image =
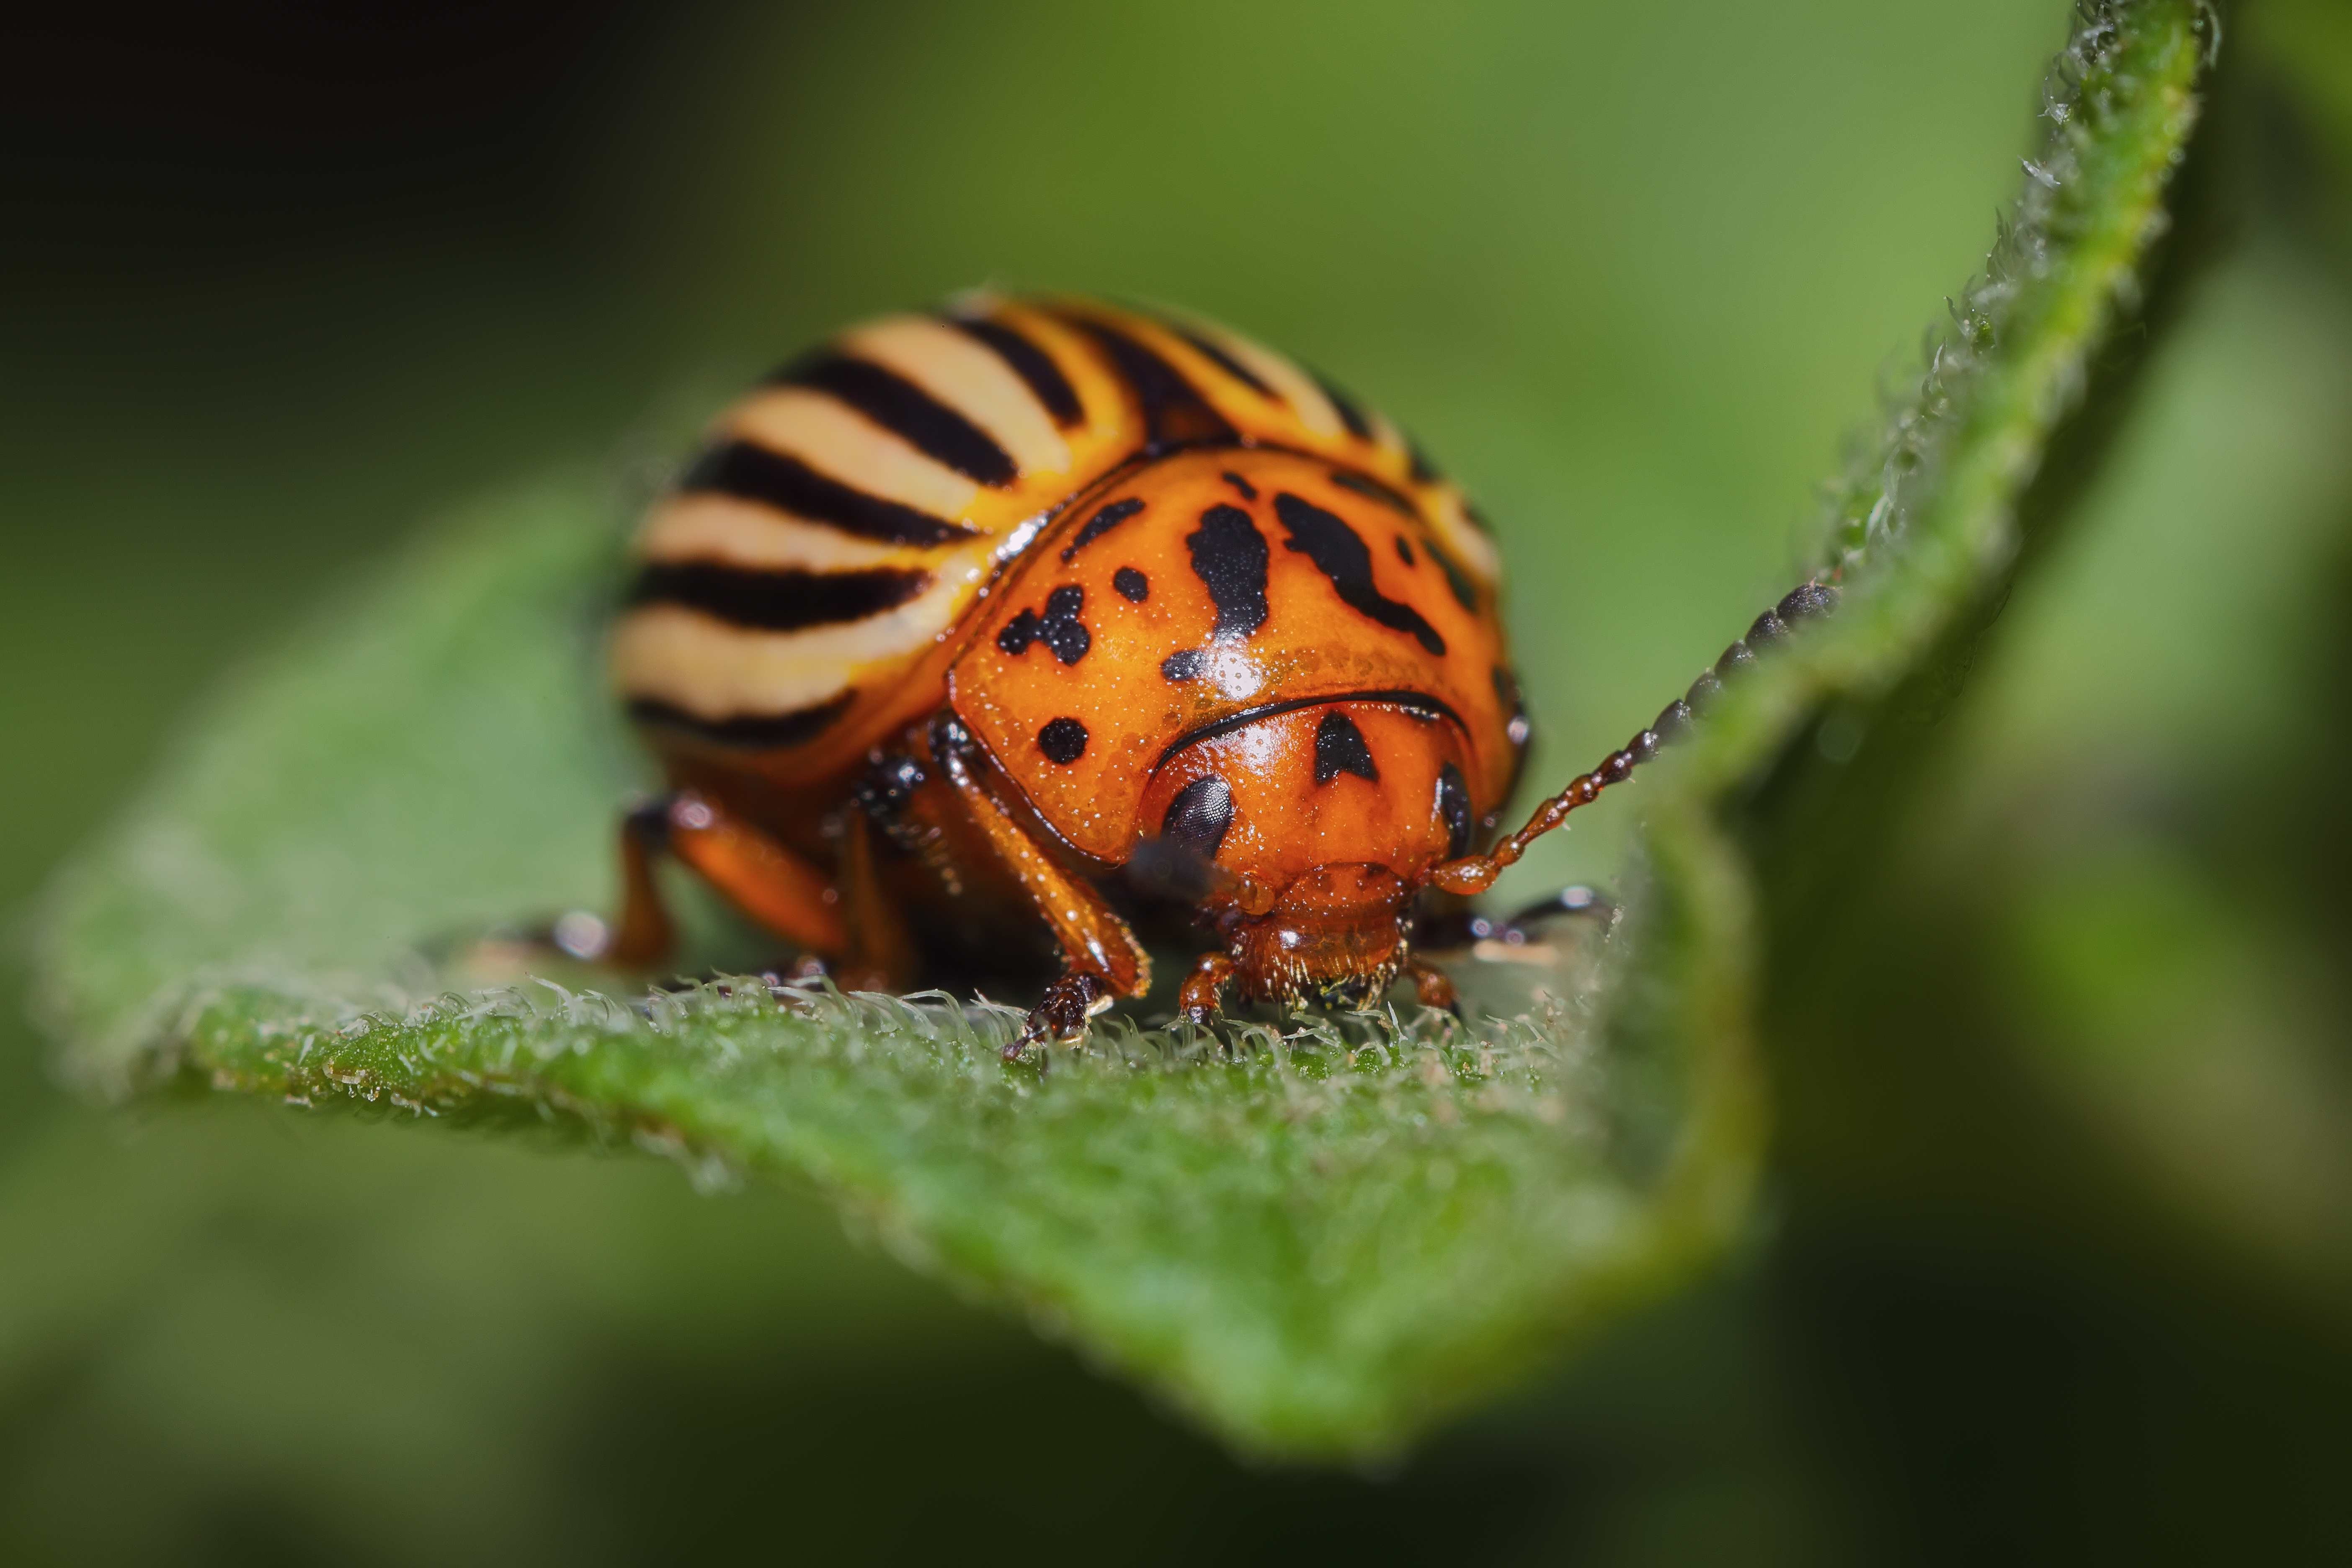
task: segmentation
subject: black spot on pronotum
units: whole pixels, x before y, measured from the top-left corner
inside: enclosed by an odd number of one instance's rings
[[[696,610],[730,625],[761,631],[786,632],[858,621],[902,605],[920,595],[932,580],[929,573],[917,569],[873,568],[828,573],[789,569],[764,571],[706,562],[656,562],[646,565],[631,586],[626,601],[631,606],[663,604]]]
[[[1084,588],[1075,585],[1064,585],[1054,590],[1046,598],[1044,616],[1024,608],[1001,629],[996,640],[999,649],[1010,657],[1020,657],[1034,642],[1044,642],[1063,665],[1075,665],[1085,657],[1091,645],[1090,634],[1078,618],[1084,605]]]
[[[1202,512],[1200,527],[1185,537],[1193,571],[1207,589],[1217,612],[1213,636],[1221,640],[1241,640],[1255,633],[1267,618],[1266,586],[1271,551],[1250,514],[1233,506],[1219,503]]]
[[[1411,544],[1402,534],[1395,535],[1393,541],[1396,552],[1402,563],[1408,567],[1416,565],[1416,559]]]
[[[1318,785],[1327,785],[1343,772],[1370,781],[1378,782],[1379,771],[1361,731],[1346,714],[1334,710],[1326,715],[1317,729],[1315,753],[1315,780]]]
[[[885,500],[822,474],[792,457],[741,440],[724,440],[709,447],[694,461],[677,481],[680,493],[725,495],[763,505],[852,534],[895,544],[930,546],[975,536],[975,530],[894,501]]]
[[[949,317],[950,323],[991,349],[1017,374],[1058,425],[1066,427],[1078,423],[1083,410],[1076,393],[1053,359],[1024,335],[1000,323],[982,317]]]
[[[1436,815],[1447,830],[1447,856],[1456,858],[1468,851],[1473,823],[1473,810],[1465,782],[1455,764],[1447,762],[1441,769],[1436,786],[1435,800]]]
[[[1213,860],[1233,823],[1234,808],[1231,788],[1222,777],[1213,774],[1193,780],[1178,792],[1162,816],[1161,837],[1204,860]]]
[[[1174,756],[1193,746],[1259,722],[1276,715],[1328,705],[1336,700],[1328,696],[1284,699],[1233,711],[1180,734],[1164,747],[1156,764],[1162,767]],[[1463,728],[1463,720],[1447,703],[1423,691],[1391,689],[1349,693],[1342,700],[1377,704],[1402,711],[1422,722],[1446,721]]]
[[[936,461],[983,484],[1003,488],[1018,477],[1017,464],[992,437],[960,412],[890,370],[862,359],[823,352],[793,363],[769,378],[772,384],[803,386],[829,394]]]
[[[1206,662],[1206,653],[1198,649],[1185,649],[1169,656],[1161,662],[1160,672],[1166,679],[1176,682],[1186,681],[1195,679],[1202,673]]]
[[[1115,591],[1129,603],[1142,603],[1149,597],[1149,582],[1145,574],[1131,566],[1122,566],[1114,573],[1112,581]]]
[[[1343,602],[1384,626],[1413,636],[1429,654],[1444,657],[1447,647],[1442,636],[1412,606],[1381,595],[1373,582],[1370,552],[1360,535],[1341,518],[1286,491],[1275,498],[1277,515],[1289,535],[1286,542],[1287,549],[1306,554],[1333,584]]]
[[[1066,765],[1077,760],[1085,752],[1089,734],[1082,722],[1072,717],[1059,717],[1049,721],[1039,730],[1037,738],[1039,748],[1049,761],[1059,765]]]
[[[1251,482],[1239,474],[1231,470],[1224,470],[1221,477],[1231,485],[1246,500],[1256,500],[1259,492]]]
[[[1070,545],[1061,552],[1061,560],[1066,563],[1084,547],[1143,510],[1146,502],[1137,498],[1128,498],[1108,503],[1097,511],[1081,528]]]

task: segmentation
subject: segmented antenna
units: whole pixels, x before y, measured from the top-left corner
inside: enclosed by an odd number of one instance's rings
[[[1517,862],[1534,840],[1557,828],[1573,810],[1591,803],[1607,786],[1621,783],[1664,748],[1686,738],[1696,719],[1714,701],[1727,681],[1757,662],[1759,654],[1785,639],[1797,623],[1830,615],[1839,603],[1839,590],[1817,580],[1798,587],[1754,620],[1744,637],[1730,644],[1711,668],[1700,675],[1683,696],[1664,708],[1652,723],[1591,772],[1573,779],[1562,792],[1541,804],[1526,826],[1486,854],[1463,857],[1435,868],[1431,883],[1452,892],[1467,894],[1484,891],[1503,869]]]

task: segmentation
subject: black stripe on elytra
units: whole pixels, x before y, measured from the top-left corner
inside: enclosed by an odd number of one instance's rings
[[[1327,785],[1343,772],[1377,784],[1380,773],[1361,731],[1349,716],[1335,710],[1326,714],[1318,728],[1315,745],[1315,783],[1319,786]]]
[[[1178,336],[1225,373],[1265,397],[1278,398],[1273,389],[1257,375],[1221,347],[1204,336],[1181,327],[1171,327]]]
[[[719,721],[708,721],[662,700],[644,698],[632,700],[627,706],[631,719],[642,726],[677,732],[730,749],[758,750],[784,748],[805,743],[824,731],[846,711],[857,694],[851,689],[826,702],[773,715],[744,715]]]
[[[1226,470],[1220,476],[1232,486],[1246,500],[1256,500],[1259,492],[1252,483],[1235,471]]]
[[[786,366],[769,377],[770,384],[801,386],[827,393],[943,465],[980,483],[1002,489],[1018,478],[1017,465],[995,440],[960,412],[894,372],[867,361],[836,353],[817,353]]]
[[[698,611],[735,626],[772,632],[790,632],[818,626],[855,622],[903,605],[921,594],[932,583],[931,574],[919,569],[877,568],[828,573],[796,570],[756,570],[705,562],[648,563],[638,574],[625,598],[629,606],[667,604]]]
[[[1339,487],[1380,502],[1404,516],[1417,521],[1423,521],[1419,510],[1408,497],[1378,480],[1352,470],[1336,469],[1330,473],[1331,481]]]
[[[1079,423],[1083,411],[1079,399],[1059,367],[1048,354],[1015,330],[986,318],[950,316],[946,321],[995,353],[1021,378],[1058,425],[1066,427]]]
[[[1266,541],[1247,511],[1220,502],[1202,512],[1199,528],[1185,537],[1192,569],[1207,589],[1217,612],[1213,638],[1223,641],[1242,640],[1254,634],[1268,617],[1266,593],[1270,555]]]
[[[976,531],[902,504],[878,498],[818,472],[794,458],[740,440],[726,440],[709,447],[686,471],[677,484],[682,494],[720,494],[763,504],[858,536],[897,544],[929,546],[976,536]]]
[[[1128,498],[1111,502],[1100,509],[1081,527],[1072,543],[1060,553],[1064,563],[1069,563],[1081,549],[1115,527],[1144,510],[1145,502],[1139,499]]]
[[[1156,770],[1185,749],[1275,716],[1302,709],[1337,704],[1372,704],[1401,709],[1416,718],[1427,721],[1445,720],[1466,731],[1459,715],[1444,701],[1427,693],[1403,689],[1377,689],[1289,699],[1243,710],[1181,734],[1165,747],[1153,765]]]
[[[1452,595],[1465,610],[1475,613],[1477,605],[1475,590],[1471,581],[1447,552],[1432,539],[1423,539],[1423,547],[1439,566],[1447,582]]]
[[[1102,346],[1135,393],[1144,418],[1147,455],[1155,456],[1183,447],[1238,443],[1238,433],[1182,375],[1160,357],[1122,332],[1098,322],[1081,319],[1076,322]]]
[[[1369,441],[1374,438],[1371,427],[1359,406],[1327,378],[1318,375],[1314,379],[1332,405],[1346,428],[1357,438]]]
[[[1443,473],[1417,443],[1408,438],[1407,446],[1411,475],[1417,482],[1431,483],[1442,479]]]
[[[1373,582],[1370,552],[1360,535],[1341,518],[1286,491],[1276,496],[1276,512],[1288,533],[1286,549],[1306,554],[1330,581],[1343,602],[1382,626],[1413,636],[1431,655],[1443,657],[1447,650],[1444,638],[1413,607],[1381,595]]]

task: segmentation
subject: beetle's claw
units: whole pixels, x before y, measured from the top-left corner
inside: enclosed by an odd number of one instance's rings
[[[1106,1009],[1112,1001],[1110,985],[1102,976],[1088,971],[1070,971],[1053,983],[1030,1014],[1020,1034],[1003,1049],[1003,1056],[1007,1062],[1022,1059],[1033,1046],[1074,1042],[1083,1036],[1088,1017]]]

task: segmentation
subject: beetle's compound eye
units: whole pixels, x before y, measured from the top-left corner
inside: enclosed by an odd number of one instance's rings
[[[1436,785],[1435,810],[1447,833],[1447,855],[1450,859],[1465,854],[1470,845],[1473,818],[1471,800],[1464,778],[1454,763],[1448,762],[1441,769]]]
[[[1233,798],[1231,789],[1222,777],[1212,773],[1186,784],[1172,799],[1162,820],[1161,837],[1205,861],[1213,860],[1233,823]]]

